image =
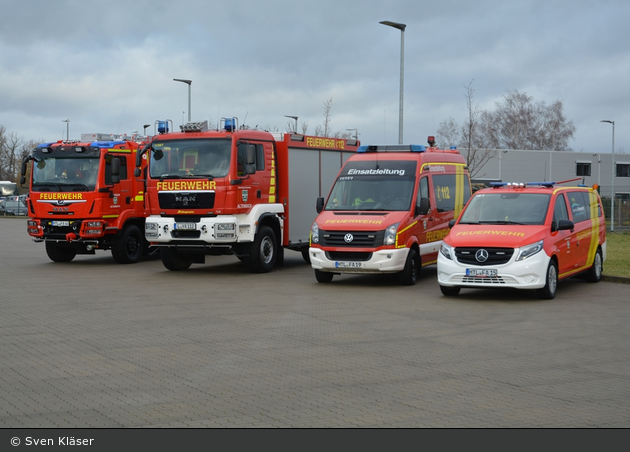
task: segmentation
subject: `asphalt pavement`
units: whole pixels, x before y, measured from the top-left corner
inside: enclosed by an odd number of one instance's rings
[[[388,276],[343,276],[321,285],[298,253],[286,251],[286,265],[268,274],[250,274],[235,257],[207,257],[207,263],[183,272],[169,272],[156,258],[129,265],[116,264],[109,252],[99,251],[95,256],[79,256],[67,265],[49,261],[42,244],[30,241],[24,219],[0,218],[0,428],[120,427],[540,427],[547,428],[630,427],[630,304],[627,285],[608,281],[592,284],[576,279],[561,282],[555,300],[538,300],[533,293],[513,290],[464,290],[455,298],[441,296],[434,266],[423,269],[422,279],[416,286],[401,286]]]

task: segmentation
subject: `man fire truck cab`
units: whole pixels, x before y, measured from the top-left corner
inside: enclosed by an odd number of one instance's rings
[[[145,217],[143,187],[133,176],[131,169],[135,164],[135,155],[142,137],[135,136],[104,140],[109,134],[82,134],[81,141],[59,141],[40,144],[23,162],[21,184],[26,184],[26,176],[30,162],[28,211],[30,217],[26,229],[36,242],[44,242],[48,257],[54,262],[70,262],[78,254],[95,254],[95,249],[110,250],[116,262],[124,264],[136,262],[149,250],[143,234]]]
[[[209,130],[207,121],[188,123],[178,132],[169,132],[170,121],[158,121],[158,132],[137,156],[136,176],[146,179],[146,201],[150,213],[145,226],[146,239],[154,246],[159,247],[164,266],[171,271],[187,270],[192,264],[204,263],[206,255],[234,255],[246,264],[251,272],[268,272],[276,265],[282,264],[285,248],[301,252],[304,258],[308,259],[309,227],[316,214],[307,208],[321,193],[321,186],[329,187],[345,158],[356,152],[358,141],[270,132],[239,127],[237,118],[222,118],[218,130]],[[148,161],[148,167],[142,172],[140,167],[143,161]]]
[[[443,295],[456,296],[462,288],[500,288],[535,289],[540,298],[551,299],[555,297],[558,281],[582,273],[590,283],[599,281],[602,275],[603,263],[606,257],[606,226],[600,197],[596,189],[582,186],[557,186],[563,182],[491,183],[491,187],[482,189],[476,192],[457,221],[453,221],[451,232],[443,241],[438,261],[438,281]]]
[[[335,274],[397,273],[400,283],[407,285],[415,284],[420,275],[421,267],[436,263],[437,256],[442,239],[449,231],[448,222],[457,216],[471,195],[470,181],[466,161],[456,149],[442,150],[435,146],[435,139],[431,135],[428,148],[421,145],[385,145],[361,146],[355,155],[348,159],[341,170],[326,202],[320,197],[317,203],[317,217],[311,228],[310,260],[318,283],[330,283]]]

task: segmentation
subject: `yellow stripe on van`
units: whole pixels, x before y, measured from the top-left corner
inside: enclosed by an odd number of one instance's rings
[[[595,255],[599,244],[599,229],[600,225],[599,212],[599,205],[596,193],[592,190],[590,190],[589,193],[590,210],[591,222],[591,236],[589,249],[587,263],[589,267],[593,264]]]
[[[464,167],[459,164],[456,168],[456,189],[454,209],[454,218],[457,219],[463,209],[464,191]]]

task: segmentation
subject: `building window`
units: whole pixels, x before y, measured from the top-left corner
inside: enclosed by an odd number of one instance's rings
[[[576,176],[591,176],[591,163],[589,162],[576,162]]]
[[[616,177],[630,177],[630,163],[619,163],[617,164],[616,165]]]

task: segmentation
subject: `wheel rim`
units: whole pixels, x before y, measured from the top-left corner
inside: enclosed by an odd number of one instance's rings
[[[269,237],[264,237],[261,243],[261,247],[260,248],[262,260],[265,264],[269,264],[273,257],[273,243]]]
[[[133,256],[138,250],[138,240],[134,237],[130,237],[127,243],[127,252],[129,256]]]
[[[550,265],[548,275],[548,279],[549,291],[551,294],[555,294],[557,286],[557,273],[556,268],[554,265]]]
[[[594,265],[595,265],[595,273],[598,280],[601,276],[602,270],[602,259],[600,253],[598,253],[600,252],[596,253]]]

